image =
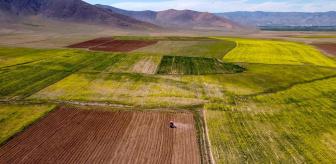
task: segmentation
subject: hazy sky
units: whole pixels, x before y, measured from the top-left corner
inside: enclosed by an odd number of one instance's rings
[[[189,9],[201,11],[215,12],[238,11],[295,11],[302,12],[300,11],[309,12],[336,11],[336,0],[83,0],[93,4],[102,4],[109,5],[120,8],[130,10],[154,10],[156,11],[170,9]]]

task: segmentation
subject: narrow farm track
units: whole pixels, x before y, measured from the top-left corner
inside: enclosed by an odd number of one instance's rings
[[[215,164],[216,163],[214,157],[213,158],[213,153],[212,151],[213,149],[211,145],[211,141],[209,137],[209,131],[207,123],[206,112],[207,112],[206,110],[202,110],[202,119],[204,123],[204,136],[205,134],[204,138],[205,142],[204,140],[205,148],[203,149],[207,149],[205,151],[207,152],[208,160],[209,160],[208,163],[213,164]]]
[[[4,145],[0,149],[0,163],[106,163],[188,163],[195,164],[200,163],[200,155],[197,143],[196,131],[194,125],[193,114],[188,112],[133,112],[119,111],[115,112],[72,109],[61,108],[51,113],[46,117],[32,126]],[[176,121],[177,129],[171,129],[168,124],[170,120]]]

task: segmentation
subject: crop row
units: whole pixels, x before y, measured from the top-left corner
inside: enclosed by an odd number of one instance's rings
[[[240,67],[240,66],[229,63],[223,63],[217,59],[213,58],[190,57],[174,56],[164,56],[159,67],[158,74],[171,74],[192,75],[214,74],[227,73],[236,73],[243,72],[244,68]]]

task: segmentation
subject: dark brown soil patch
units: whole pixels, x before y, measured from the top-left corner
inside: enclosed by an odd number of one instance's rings
[[[114,40],[111,38],[97,38],[99,39],[95,39],[79,43],[68,46],[70,48],[87,48],[94,47],[98,45],[103,44],[105,43]]]
[[[116,40],[109,42],[90,48],[90,50],[102,51],[119,52],[127,52],[131,51],[144,47],[155,44],[158,42],[156,41],[149,41],[131,40]]]
[[[184,163],[196,164],[200,163],[200,159],[196,136],[196,131],[194,125],[193,114],[189,113],[155,112],[131,112],[119,111],[115,112],[103,111],[96,111],[60,108],[52,113],[11,140],[0,148],[0,163],[121,163]],[[176,122],[177,128],[173,129],[169,128],[169,121],[172,120]]]
[[[113,40],[113,38],[99,38],[97,39],[91,40],[80,43],[74,44],[67,47],[72,48],[86,48],[92,50],[98,51],[117,52],[127,52],[131,51],[144,47],[155,44],[159,41],[153,40]]]
[[[317,47],[323,51],[329,54],[329,55],[336,56],[336,44],[334,43],[327,43],[323,44],[312,44]]]

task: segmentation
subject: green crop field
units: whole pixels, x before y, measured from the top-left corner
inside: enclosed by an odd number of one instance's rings
[[[193,76],[179,76],[183,82],[190,84],[188,85],[202,86],[205,90],[207,85],[216,86],[217,90],[222,90],[220,91],[227,96],[218,97],[222,99],[230,96],[241,95],[251,95],[255,94],[272,92],[278,90],[286,89],[292,85],[297,84],[308,82],[328,77],[332,77],[336,76],[335,68],[319,67],[315,66],[293,65],[276,65],[254,64],[245,64],[242,66],[246,69],[244,72],[236,74],[217,74],[213,75]]]
[[[267,94],[263,94],[251,97],[237,97],[230,103],[224,104],[220,107],[208,105],[207,117],[213,151],[216,160],[220,163],[239,163],[244,161],[250,163],[264,163],[282,161],[285,163],[333,163],[336,159],[335,155],[336,151],[336,113],[335,109],[336,95],[336,78],[325,78],[327,79],[301,84],[295,85],[285,90]]]
[[[259,64],[255,65],[244,65],[247,69],[244,73],[230,74],[217,74],[197,76],[193,75],[177,75],[173,77],[169,76],[159,75],[133,74],[129,73],[81,72],[75,73],[56,83],[32,95],[29,99],[38,100],[55,100],[92,101],[116,103],[148,107],[181,106],[199,104],[211,100],[220,100],[225,98],[225,95],[241,95],[256,94],[275,90],[285,88],[293,84],[310,81],[336,75],[335,69],[331,68],[297,66],[263,65]],[[271,72],[277,72],[276,74]]]
[[[68,100],[86,102],[84,101],[93,102],[104,102],[147,107],[169,107],[191,105],[199,104],[203,102],[193,90],[191,86],[174,79],[169,79],[148,75],[124,73],[120,73],[104,74],[106,73],[95,74],[77,73],[70,76],[55,84],[50,86],[31,96],[29,99],[36,100]]]
[[[128,54],[124,53],[113,53],[109,54],[99,55],[99,58],[95,59],[96,60],[100,62],[94,62],[86,67],[80,70],[79,72],[86,73],[103,73],[101,72],[108,73],[143,73],[154,74],[161,60],[161,56],[157,55],[150,55],[138,53],[132,53]]]
[[[251,63],[274,64],[302,65],[304,64],[309,65],[314,65],[330,67],[336,67],[335,61],[327,57],[313,47],[299,43],[290,42],[282,41],[264,40],[242,39],[231,39],[237,42],[237,47],[224,56],[223,60],[227,62],[240,62]]]
[[[0,116],[0,137],[2,142],[51,110],[54,105],[31,105],[36,103],[59,104],[75,103],[80,106],[84,105],[97,104],[108,107],[112,105],[129,106],[139,109],[160,109],[164,108],[190,110],[204,108],[211,146],[212,153],[217,163],[280,163],[329,163],[336,163],[336,61],[326,56],[312,46],[287,41],[217,37],[213,38],[201,37],[159,37],[137,36],[118,36],[113,39],[126,40],[158,40],[157,44],[142,48],[132,52],[114,53],[66,49],[0,48]],[[5,105],[18,102],[28,105]]]
[[[44,50],[38,49],[18,48],[6,48],[2,47],[1,49],[0,47],[0,68],[1,68],[18,65],[23,64],[31,63],[32,62],[36,62],[40,60],[46,59],[50,57],[55,56],[56,53],[61,51],[55,50]]]
[[[95,61],[94,59],[100,55],[93,55],[86,52],[68,50],[50,51],[46,50],[43,54],[45,54],[47,58],[35,60],[34,62],[30,62],[16,63],[16,65],[0,68],[0,98],[5,99],[20,99],[28,96],[52,84],[77,71],[83,67]],[[8,58],[3,62],[12,61],[12,59]],[[35,55],[33,50],[27,49],[28,53],[30,51]],[[42,54],[41,49],[36,53]],[[26,57],[26,53],[22,56]]]
[[[171,74],[192,75],[214,74],[227,73],[239,73],[244,71],[244,68],[240,67],[240,66],[229,63],[223,63],[217,59],[213,58],[192,57],[172,56],[164,56],[159,67],[158,74]]]
[[[54,107],[53,105],[6,105],[0,104],[0,145],[2,144],[11,137],[18,132],[22,131],[28,125],[32,123],[46,114],[51,111]]]

